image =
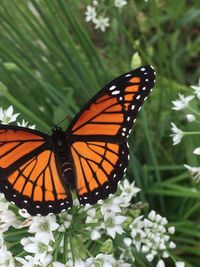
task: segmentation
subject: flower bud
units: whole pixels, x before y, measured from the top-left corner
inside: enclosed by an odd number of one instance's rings
[[[113,250],[113,241],[111,239],[107,239],[109,240],[106,240],[104,244],[101,246],[100,250],[102,253],[111,254],[112,254]]]
[[[131,68],[135,69],[136,68],[137,68],[142,65],[142,62],[138,52],[137,52],[133,54],[131,62]]]
[[[8,71],[19,71],[20,69],[19,68],[15,63],[11,62],[6,62],[5,61],[4,66]]]

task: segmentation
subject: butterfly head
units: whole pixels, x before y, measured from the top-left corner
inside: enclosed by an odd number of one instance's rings
[[[61,146],[65,143],[65,139],[66,139],[65,133],[62,129],[61,127],[55,126],[52,128],[52,132],[51,139],[57,146]]]

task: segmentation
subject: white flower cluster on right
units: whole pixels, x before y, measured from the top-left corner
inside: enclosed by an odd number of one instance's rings
[[[131,233],[132,241],[136,247],[137,250],[145,254],[146,257],[149,262],[152,262],[156,256],[164,259],[169,257],[168,251],[175,248],[176,246],[174,242],[170,240],[170,235],[175,234],[175,227],[171,227],[167,228],[168,222],[166,218],[161,216],[153,210],[148,214],[148,218],[144,218],[144,216],[140,216],[133,221],[129,226]]]
[[[91,22],[95,25],[95,29],[99,29],[103,32],[107,31],[106,30],[110,25],[110,18],[105,16],[105,12],[107,12],[108,7],[105,7],[99,0],[99,2],[95,0],[94,2],[93,0],[93,5],[89,5],[86,7],[85,16],[86,16],[85,18],[86,22]],[[114,0],[113,3],[115,8],[119,8],[120,9],[127,5],[127,1],[125,0]]]
[[[178,128],[172,121],[171,124],[171,128],[172,132],[171,136],[173,140],[173,145],[175,145],[179,144],[184,136],[200,135],[200,131],[197,131],[200,121],[200,113],[199,109],[198,102],[200,99],[200,78],[197,85],[190,86],[193,90],[193,94],[189,96],[185,96],[181,94],[179,94],[179,99],[172,101],[173,105],[172,109],[178,111],[183,110],[181,111],[185,111],[185,118],[187,122],[195,124],[194,125],[195,131],[182,131],[184,130]],[[200,182],[200,167],[193,167],[186,164],[184,164],[185,167],[189,172],[193,178],[195,182]],[[193,151],[194,155],[200,156],[200,147],[196,147]],[[192,105],[192,101],[196,101],[195,100],[197,101],[197,106],[196,104]]]

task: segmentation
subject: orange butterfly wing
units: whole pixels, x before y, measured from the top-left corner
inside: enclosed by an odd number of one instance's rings
[[[155,72],[151,66],[145,66],[130,72],[122,75],[111,82],[107,85],[95,96],[89,101],[77,115],[70,126],[67,131],[74,135],[78,136],[103,137],[101,136],[113,137],[120,142],[125,141],[131,132],[136,117],[144,101],[150,93],[155,81]]]
[[[66,209],[72,205],[72,201],[68,186],[65,182],[64,174],[58,160],[52,144],[48,141],[48,136],[37,131],[13,126],[0,126],[0,190],[8,200],[14,202],[19,208],[24,208],[32,215],[40,214],[45,215],[49,213],[58,213],[64,209]]]
[[[67,130],[67,134],[71,135],[71,147],[70,147],[75,174],[75,188],[79,199],[82,204],[88,203],[92,204],[96,203],[99,199],[105,199],[111,193],[116,191],[118,181],[122,179],[128,164],[129,152],[127,146],[127,139],[131,131],[137,115],[144,101],[150,93],[155,81],[155,72],[151,66],[144,66],[128,73],[122,75],[111,82],[107,85],[89,101],[77,115]]]
[[[123,176],[126,170],[128,163],[128,149],[126,143],[120,144],[107,143],[107,142],[92,141],[84,142],[78,141],[73,143],[71,147],[71,151],[74,162],[74,166],[76,174],[76,189],[79,200],[81,204],[95,204],[99,199],[103,199],[107,198],[110,193],[114,193],[116,191],[118,182]]]

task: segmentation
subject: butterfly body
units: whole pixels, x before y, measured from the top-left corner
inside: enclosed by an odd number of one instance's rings
[[[40,214],[45,215],[52,213],[56,214],[71,207],[72,203],[71,190],[75,191],[81,204],[95,204],[98,200],[107,198],[111,193],[115,193],[118,183],[123,177],[127,169],[129,157],[129,151],[127,141],[138,113],[144,101],[150,92],[154,84],[155,76],[155,72],[151,66],[145,66],[119,76],[109,83],[87,103],[72,121],[66,131],[57,126],[53,127],[51,135],[45,134],[36,130],[20,127],[7,125],[0,125],[0,192],[4,193],[6,198],[14,203],[20,208],[24,208],[32,215]]]

